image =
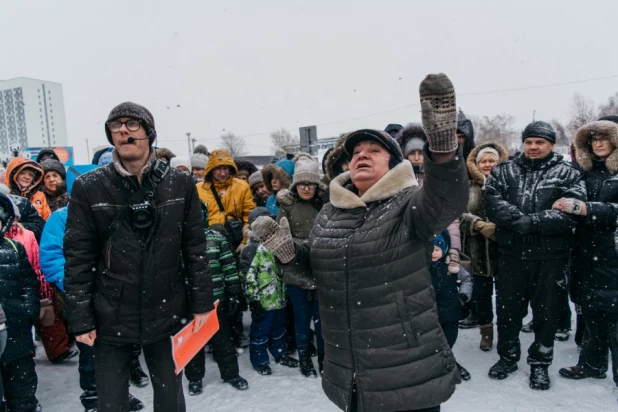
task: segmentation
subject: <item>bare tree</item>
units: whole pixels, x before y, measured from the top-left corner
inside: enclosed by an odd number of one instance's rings
[[[519,133],[517,131],[515,125],[515,117],[507,114],[500,114],[493,116],[484,116],[481,118],[477,118],[476,134],[475,138],[477,145],[480,144],[490,142],[497,143],[501,145],[511,152],[515,151],[520,145]]]
[[[556,132],[556,144],[561,145],[570,146],[571,142],[571,139],[569,135],[566,127],[557,119],[552,119],[551,123]]]
[[[300,145],[300,141],[299,137],[291,134],[291,132],[284,128],[282,128],[272,132],[270,135],[272,146],[273,151],[279,148],[281,148],[287,152],[293,152],[297,151]]]
[[[567,126],[567,131],[573,136],[578,129],[589,122],[596,120],[596,114],[595,103],[580,94],[574,94],[570,107],[569,116],[570,120]]]
[[[607,103],[599,106],[598,116],[600,117],[612,115],[618,115],[618,91],[612,96],[610,96]]]
[[[226,132],[220,136],[222,143],[223,148],[227,150],[230,155],[235,158],[246,155],[246,149],[245,151],[246,144],[245,140],[241,137],[237,136],[232,132]]]

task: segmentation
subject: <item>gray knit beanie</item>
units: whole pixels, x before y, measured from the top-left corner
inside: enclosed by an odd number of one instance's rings
[[[41,161],[40,164],[43,168],[45,174],[50,171],[54,171],[61,176],[62,180],[66,180],[66,170],[63,164],[59,161],[52,158],[48,158],[48,159]]]
[[[150,111],[143,106],[132,102],[125,102],[118,105],[112,109],[105,124],[105,130],[109,143],[113,145],[113,141],[111,136],[111,132],[107,126],[107,122],[125,117],[139,120],[147,135],[148,136],[150,145],[152,145],[156,138],[156,132],[154,119]]]
[[[295,166],[293,180],[289,190],[293,190],[298,183],[313,183],[317,185],[320,183],[319,166],[318,162],[309,155],[301,153],[295,157]]]
[[[552,143],[556,143],[556,134],[553,128],[549,123],[542,121],[536,121],[527,125],[522,134],[522,142],[526,140],[527,138],[532,137],[542,138],[551,142]]]
[[[191,166],[192,168],[205,169],[208,162],[208,157],[205,155],[200,153],[196,153],[191,156]]]
[[[248,183],[251,188],[260,183],[263,183],[263,180],[262,175],[260,171],[257,171],[250,175],[248,179]]]
[[[190,172],[192,168],[191,163],[188,158],[184,157],[175,157],[170,160],[170,167],[177,169],[180,165],[186,167]]]
[[[417,151],[422,151],[425,143],[420,137],[414,137],[410,139],[409,139],[407,143],[405,145],[403,149],[403,154],[404,158],[407,158],[412,152]]]

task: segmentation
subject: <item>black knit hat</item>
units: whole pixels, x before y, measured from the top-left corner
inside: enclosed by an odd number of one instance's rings
[[[63,178],[61,179],[66,180],[66,170],[64,166],[60,161],[53,159],[47,159],[40,162],[40,164],[43,168],[44,172],[44,176],[47,172],[51,171],[55,171]]]
[[[155,122],[151,112],[143,106],[132,102],[125,102],[118,105],[111,110],[105,125],[105,132],[109,142],[113,145],[113,141],[111,136],[111,132],[107,126],[107,122],[125,117],[139,120],[147,135],[148,136],[150,145],[152,145],[156,138]]]
[[[386,133],[377,130],[369,129],[362,129],[348,134],[344,144],[344,149],[351,158],[355,146],[360,142],[367,140],[372,140],[384,146],[391,155],[390,169],[399,163],[403,161],[403,155],[400,147],[396,140]]]
[[[526,140],[527,138],[532,137],[542,138],[554,143],[556,142],[556,134],[553,128],[549,123],[542,121],[536,121],[527,125],[522,134],[522,142]]]
[[[608,116],[604,116],[598,119],[598,120],[602,120],[611,121],[615,123],[618,123],[618,116],[614,115],[610,115]]]

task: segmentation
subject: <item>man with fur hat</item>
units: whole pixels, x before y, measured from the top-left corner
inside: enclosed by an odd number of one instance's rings
[[[268,198],[271,194],[266,187],[263,181],[262,175],[260,171],[257,171],[250,175],[248,181],[250,188],[252,192],[254,201],[258,207],[264,207]]]
[[[176,156],[172,151],[166,148],[156,148],[156,155],[157,159],[160,159],[165,161],[170,164],[171,159],[175,158]]]
[[[528,363],[531,367],[530,388],[540,390],[547,390],[550,386],[548,368],[553,359],[553,346],[562,302],[566,293],[569,256],[574,240],[573,232],[578,222],[578,217],[552,208],[553,203],[563,197],[585,201],[586,195],[581,173],[553,150],[557,135],[550,124],[537,120],[526,127],[522,135],[523,153],[511,161],[500,163],[493,168],[486,182],[485,209],[488,220],[496,225],[495,237],[499,253],[496,285],[497,289],[498,349],[500,359],[489,371],[489,376],[494,379],[504,379],[516,370],[521,353],[519,335],[529,302],[532,308],[534,322],[535,340],[528,350]]]
[[[154,411],[186,411],[181,374],[175,376],[170,337],[183,328],[186,319],[195,318],[194,333],[202,327],[213,308],[211,279],[208,269],[200,203],[194,182],[185,174],[156,159],[153,144],[156,138],[155,122],[151,112],[139,104],[124,102],[112,109],[104,127],[109,142],[114,146],[112,163],[79,176],[73,184],[64,237],[66,302],[68,307],[69,332],[75,334],[77,341],[94,347],[99,412],[130,410],[128,385],[134,345],[141,345],[152,380]]]
[[[211,154],[204,172],[204,182],[196,184],[199,196],[206,206],[208,211],[208,220],[210,225],[220,224],[224,226],[228,219],[238,219],[244,227],[244,229],[248,228],[248,215],[256,206],[248,183],[235,177],[238,172],[236,163],[225,149],[216,149]],[[223,207],[223,211],[219,206],[217,196]],[[233,248],[237,248],[241,245],[237,243]]]

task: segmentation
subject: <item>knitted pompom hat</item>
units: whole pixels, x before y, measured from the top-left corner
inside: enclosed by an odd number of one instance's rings
[[[295,167],[294,175],[292,184],[289,189],[292,190],[300,183],[313,183],[317,185],[320,183],[319,164],[310,154],[300,152],[294,157]]]

